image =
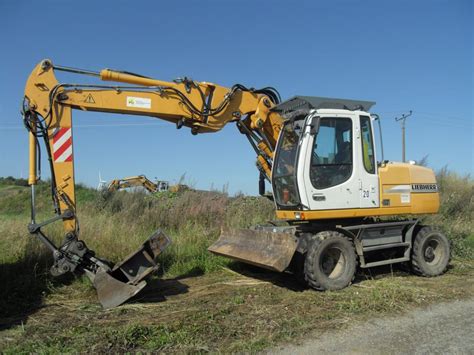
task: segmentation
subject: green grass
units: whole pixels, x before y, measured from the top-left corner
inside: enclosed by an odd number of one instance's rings
[[[474,291],[474,266],[472,262],[454,262],[452,271],[445,275],[434,279],[417,277],[398,270],[381,269],[376,273],[361,274],[355,286],[336,292],[317,292],[299,287],[289,275],[254,270],[234,265],[197,278],[163,280],[152,284],[152,290],[148,290],[141,298],[116,309],[104,311],[94,303],[94,295],[85,283],[78,281],[69,286],[57,287],[45,301],[45,306],[31,315],[26,323],[3,331],[0,335],[0,350],[7,353],[30,352],[40,353],[77,352],[148,352],[153,351],[176,352],[256,352],[283,342],[302,341],[306,335],[316,332],[322,334],[374,316],[405,313],[414,307],[425,306],[432,303],[470,297]],[[186,285],[187,292],[176,292],[177,284]],[[158,294],[165,295],[166,301],[159,302],[154,298]]]
[[[467,248],[472,249],[470,250],[474,250],[474,235],[470,235],[466,240],[466,244]]]
[[[26,226],[29,220],[29,190],[22,181],[0,179],[0,309],[0,325],[9,329],[0,332],[0,352],[11,353],[43,352],[47,353],[96,351],[100,352],[155,351],[193,352],[214,351],[259,351],[271,345],[300,339],[311,330],[327,331],[375,314],[389,314],[403,312],[410,308],[440,301],[467,297],[473,294],[474,274],[473,254],[474,246],[474,184],[471,178],[458,176],[443,170],[438,175],[441,193],[441,209],[439,215],[426,217],[425,222],[442,228],[453,243],[454,257],[453,268],[444,276],[432,279],[418,278],[397,269],[378,268],[359,274],[357,284],[339,292],[318,293],[302,288],[288,275],[256,270],[209,253],[206,248],[218,237],[222,227],[248,227],[274,218],[273,204],[264,198],[240,196],[232,197],[220,192],[185,191],[181,193],[149,195],[138,192],[100,193],[82,186],[77,187],[77,200],[82,239],[100,256],[116,263],[140,245],[154,230],[161,228],[172,237],[173,243],[160,257],[161,275],[151,278],[148,289],[133,302],[110,311],[104,311],[97,305],[95,293],[86,277],[52,278],[48,272],[52,259],[49,251],[27,233]],[[48,184],[42,183],[37,188],[38,221],[53,216]],[[64,233],[59,222],[44,229],[58,244]]]
[[[245,227],[253,223],[264,221],[273,217],[273,208],[271,202],[261,198],[249,197],[230,198],[225,193],[188,191],[178,194],[153,196],[138,192],[101,193],[78,185],[77,192],[77,201],[82,240],[100,256],[116,263],[141,245],[145,239],[160,227],[172,238],[172,244],[159,259],[165,277],[180,277],[188,275],[200,275],[211,272],[229,264],[229,259],[214,256],[207,251],[208,246],[217,239],[222,226]],[[0,317],[16,314],[22,310],[34,309],[40,305],[44,297],[52,292],[52,285],[61,284],[65,280],[52,278],[48,271],[52,261],[51,253],[37,240],[28,234],[26,226],[29,221],[30,192],[28,187],[8,184],[0,182],[0,282],[3,286],[0,290]],[[37,186],[37,207],[40,212],[37,219],[41,221],[53,216],[48,184],[43,183]],[[59,245],[63,237],[63,231],[61,221],[42,229]],[[255,217],[248,219],[243,212],[238,213],[243,208]],[[66,276],[66,282],[71,282],[71,278]],[[24,289],[28,284],[28,292]]]
[[[436,226],[445,232],[452,242],[454,256],[466,258],[474,258],[474,252],[473,244],[474,232],[474,180],[468,175],[463,177],[446,169],[443,169],[437,173],[437,179],[440,189],[441,198],[440,205],[440,209],[439,214],[425,217],[424,223]]]

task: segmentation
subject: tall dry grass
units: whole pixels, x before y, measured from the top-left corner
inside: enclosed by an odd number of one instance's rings
[[[161,228],[173,238],[173,244],[161,258],[165,268],[169,273],[174,274],[196,267],[208,271],[223,261],[217,259],[207,253],[206,248],[217,238],[222,227],[247,227],[270,220],[274,218],[273,204],[264,198],[243,196],[231,197],[221,192],[185,191],[179,194],[163,193],[152,195],[137,191],[130,193],[122,191],[111,193],[101,193],[79,185],[77,189],[78,210],[81,238],[100,255],[113,261],[119,260],[141,244],[156,229]],[[443,168],[437,175],[441,194],[441,206],[439,214],[426,217],[424,222],[438,226],[443,229],[452,241],[455,254],[463,257],[472,255],[472,249],[468,246],[474,239],[474,180],[468,176],[462,177]],[[25,230],[29,212],[29,190],[18,183],[4,180],[0,182],[0,242],[3,250],[0,254],[0,261],[6,262],[17,258],[20,252],[29,252],[31,247],[26,248],[25,241],[32,239]],[[38,220],[43,220],[52,215],[48,183],[38,185],[37,207],[41,212]],[[59,243],[63,235],[60,221],[44,229]]]
[[[237,227],[245,227],[272,219],[274,215],[272,203],[262,198],[248,197],[231,198],[224,193],[212,192],[185,191],[179,194],[160,194],[153,196],[138,192],[132,193],[122,192],[98,194],[95,199],[80,209],[82,239],[91,241],[91,245],[99,255],[103,255],[113,261],[117,261],[137,247],[152,233],[157,229],[163,229],[172,239],[172,244],[162,256],[160,261],[167,275],[177,276],[191,272],[208,272],[227,262],[227,260],[215,257],[207,252],[207,247],[218,238],[222,226]]]
[[[208,192],[188,190],[178,194],[170,193],[162,193],[151,195],[136,191],[132,193],[121,191],[112,193],[96,191],[79,185],[77,189],[78,211],[81,237],[97,254],[113,261],[118,261],[138,246],[159,227],[171,236],[173,243],[163,255],[161,261],[166,272],[173,276],[198,268],[205,273],[226,261],[208,254],[207,248],[218,236],[222,227],[247,227],[270,220],[274,218],[273,204],[265,198],[244,196],[230,197],[224,192]],[[472,249],[468,246],[474,239],[474,180],[468,176],[462,177],[443,168],[437,175],[441,194],[441,206],[439,215],[427,216],[424,222],[438,226],[443,229],[452,241],[455,255],[463,257],[472,256]],[[29,189],[10,181],[2,180],[0,186],[0,261],[4,263],[18,259],[21,253],[29,253],[34,247],[24,244],[31,239],[26,230],[29,210]],[[52,215],[48,183],[38,185],[37,207],[42,212],[38,219],[43,220]],[[59,243],[63,235],[61,223],[57,223],[44,229]]]
[[[463,176],[444,168],[437,172],[437,180],[440,190],[440,212],[436,215],[428,216],[424,219],[424,223],[434,225],[443,230],[452,242],[453,252],[455,256],[472,258],[474,255],[474,179],[468,175]]]
[[[227,259],[214,256],[207,251],[207,247],[218,238],[222,226],[244,227],[273,218],[273,207],[271,202],[262,198],[248,197],[229,197],[226,193],[187,191],[178,194],[166,193],[154,196],[140,192],[129,193],[121,191],[113,193],[101,193],[79,185],[76,190],[80,231],[80,238],[99,256],[114,262],[119,261],[141,245],[146,238],[159,228],[163,229],[172,239],[172,244],[162,255],[159,261],[167,277],[206,273],[228,263]],[[54,279],[49,274],[49,268],[52,262],[51,252],[27,232],[26,226],[29,221],[29,205],[30,193],[28,188],[0,182],[0,283],[2,287],[0,291],[0,315],[17,314],[20,310],[37,307],[44,295],[52,291],[59,284],[70,279]],[[48,184],[44,183],[37,187],[38,222],[53,216]],[[63,231],[61,221],[43,228],[44,232],[58,245],[63,239]]]
[[[77,191],[80,238],[100,256],[116,263],[135,249],[158,228],[163,229],[172,239],[172,244],[162,255],[159,260],[166,275],[171,277],[209,272],[228,263],[227,259],[217,257],[207,252],[207,247],[217,239],[222,227],[246,227],[274,219],[274,204],[264,198],[243,196],[231,197],[222,192],[185,191],[179,194],[167,193],[151,195],[140,192],[101,193],[79,185]],[[47,273],[52,260],[51,253],[27,232],[26,225],[29,220],[29,188],[3,180],[0,184],[0,285],[4,286],[0,292],[0,315],[3,304],[8,304],[10,308],[15,304],[20,308],[27,304],[33,304],[52,289],[56,282]],[[425,217],[424,223],[435,225],[444,230],[452,242],[454,256],[471,259],[474,255],[474,180],[468,176],[462,177],[443,168],[438,174],[441,196],[440,214]],[[38,185],[37,207],[41,212],[37,218],[41,221],[53,215],[48,183]],[[62,224],[58,222],[43,229],[58,245],[63,237]],[[28,284],[28,292],[24,291]]]

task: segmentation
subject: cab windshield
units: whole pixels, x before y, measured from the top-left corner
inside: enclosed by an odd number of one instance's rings
[[[277,151],[276,159],[274,165],[273,174],[274,196],[278,205],[282,206],[293,207],[299,205],[300,200],[297,188],[296,175],[297,151],[304,120],[298,120],[300,121],[287,122],[283,127]]]
[[[351,177],[352,173],[353,152],[352,147],[352,122],[350,118],[334,117],[324,117],[321,120],[318,134],[314,141],[313,152],[311,161],[310,178],[313,186],[317,189],[326,189],[340,184],[346,181]]]

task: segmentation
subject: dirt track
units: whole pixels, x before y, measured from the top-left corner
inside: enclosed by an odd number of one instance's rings
[[[271,353],[286,354],[309,354],[340,353],[365,354],[474,354],[474,298],[467,300],[440,304],[424,309],[419,309],[403,316],[375,319],[352,326],[344,330],[333,333],[315,335],[312,339],[299,346],[290,346],[272,350]]]

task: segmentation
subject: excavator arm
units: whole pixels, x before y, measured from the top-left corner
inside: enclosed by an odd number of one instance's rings
[[[82,70],[53,65],[50,60],[43,60],[33,70],[27,81],[23,106],[23,117],[25,125],[29,132],[29,182],[32,192],[30,233],[34,234],[52,250],[55,260],[51,273],[57,275],[76,270],[85,271],[92,279],[102,305],[107,308],[121,304],[141,290],[145,285],[144,277],[157,268],[154,258],[171,242],[160,230],[148,239],[140,249],[122,262],[112,267],[107,263],[95,257],[93,252],[86,247],[84,242],[78,239],[79,227],[76,212],[73,142],[73,128],[72,111],[77,110],[136,115],[154,117],[176,124],[176,128],[189,127],[192,134],[217,132],[230,122],[235,122],[240,132],[246,136],[257,155],[257,166],[260,171],[261,183],[270,177],[274,151],[283,121],[282,117],[270,109],[279,102],[279,95],[273,88],[249,89],[239,84],[226,88],[212,83],[198,82],[186,78],[168,82],[154,79],[131,73],[105,69],[99,72]],[[56,216],[42,223],[37,222],[35,216],[35,185],[40,177],[40,140],[44,141],[51,171],[52,195]],[[62,219],[66,233],[63,244],[57,248],[43,232],[41,227]],[[59,83],[54,73],[59,71],[92,76],[101,80],[100,84]],[[111,86],[103,82],[115,82]]]
[[[115,179],[111,181],[107,188],[108,191],[115,191],[126,188],[134,187],[138,187],[140,186],[145,188],[149,192],[153,193],[158,191],[158,185],[149,180],[146,176],[142,175],[136,176],[128,177],[121,179]]]

